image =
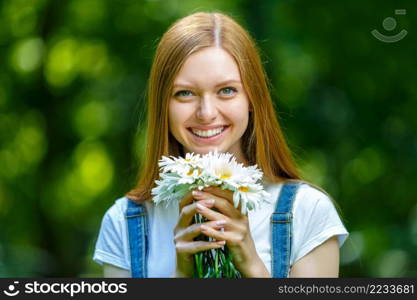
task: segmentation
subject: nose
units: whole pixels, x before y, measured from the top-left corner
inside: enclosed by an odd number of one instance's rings
[[[209,97],[205,96],[203,98],[202,96],[196,113],[197,119],[205,123],[211,123],[217,116],[218,112],[215,103],[212,102]]]

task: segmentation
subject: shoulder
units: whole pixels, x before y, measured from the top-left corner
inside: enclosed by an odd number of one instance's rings
[[[324,191],[306,182],[302,182],[298,182],[298,187],[296,191],[294,200],[293,204],[293,208],[300,208],[309,211],[318,205],[325,206],[332,206],[333,204],[331,199],[329,195]],[[286,183],[277,183],[269,184],[265,185],[267,190],[271,195],[272,200],[277,199],[279,197],[283,187]]]
[[[293,206],[293,210],[305,214],[314,212],[318,210],[320,211],[324,211],[335,208],[333,202],[329,195],[325,192],[307,183],[301,183],[297,191],[296,197],[295,197]]]
[[[104,218],[115,220],[120,220],[125,218],[126,210],[127,212],[128,203],[129,199],[125,197],[121,197],[121,198],[116,199],[112,205],[106,212],[104,216]]]
[[[115,200],[112,206],[108,208],[104,215],[103,220],[103,225],[108,225],[109,223],[118,224],[124,224],[126,221],[126,216],[130,213],[137,210],[136,209],[137,206],[128,198],[126,197],[122,197]],[[150,204],[146,202],[142,205],[147,211],[151,209]]]

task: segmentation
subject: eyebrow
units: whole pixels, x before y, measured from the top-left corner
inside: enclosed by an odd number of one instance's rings
[[[241,80],[231,79],[219,83],[214,86],[216,87],[229,84],[232,83],[236,83],[241,84]],[[194,87],[190,84],[182,83],[177,83],[179,84],[174,84],[173,88],[178,87],[189,87],[187,88]]]

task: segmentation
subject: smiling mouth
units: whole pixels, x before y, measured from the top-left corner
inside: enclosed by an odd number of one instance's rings
[[[188,128],[189,131],[194,135],[200,138],[211,138],[221,134],[224,131],[230,126],[228,125],[214,129],[208,130],[200,130],[192,128]]]

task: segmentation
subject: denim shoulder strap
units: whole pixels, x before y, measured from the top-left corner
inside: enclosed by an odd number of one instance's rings
[[[131,266],[131,274],[133,278],[145,278],[147,275],[147,253],[148,243],[147,236],[148,232],[147,223],[147,215],[146,210],[144,204],[140,204],[128,199],[128,205],[126,213],[128,232],[130,252]]]
[[[272,229],[272,267],[271,274],[273,278],[284,278],[288,277],[289,273],[291,249],[292,237],[292,208],[295,195],[300,183],[296,182],[288,182],[283,184],[274,212],[271,217]]]

